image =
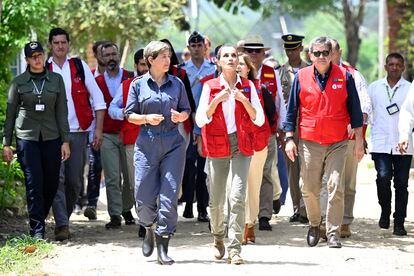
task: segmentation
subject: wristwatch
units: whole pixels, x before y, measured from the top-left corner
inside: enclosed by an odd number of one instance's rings
[[[291,140],[294,140],[294,137],[292,136],[288,136],[284,138],[284,142],[286,143]]]

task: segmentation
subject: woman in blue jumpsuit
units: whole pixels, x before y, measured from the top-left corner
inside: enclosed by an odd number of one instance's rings
[[[169,239],[176,229],[177,221],[177,206],[179,186],[182,180],[185,158],[186,145],[184,139],[178,131],[178,123],[185,121],[191,112],[184,85],[177,77],[167,74],[170,64],[171,51],[166,43],[158,41],[152,41],[144,48],[144,58],[150,69],[148,73],[134,80],[131,84],[125,111],[128,121],[135,124],[141,125],[140,133],[135,145],[135,193],[139,220],[140,224],[146,228],[146,234],[142,247],[143,255],[147,257],[152,254],[154,247],[154,227],[158,256],[158,263],[163,264],[171,264],[175,261],[167,256]],[[157,199],[159,199],[159,204],[157,207]]]

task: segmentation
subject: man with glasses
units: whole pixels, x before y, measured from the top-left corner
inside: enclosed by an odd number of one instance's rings
[[[363,118],[358,95],[352,75],[343,68],[332,63],[332,42],[326,37],[317,37],[312,42],[310,46],[311,57],[313,65],[299,70],[295,77],[289,98],[287,115],[282,127],[286,133],[285,141],[286,145],[285,149],[288,157],[292,162],[296,161],[299,153],[302,184],[301,189],[306,208],[309,221],[309,228],[307,236],[307,242],[309,246],[316,246],[319,241],[321,217],[320,208],[320,190],[323,177],[327,179],[328,195],[326,222],[328,244],[329,248],[338,248],[342,246],[339,239],[344,210],[344,184],[340,181],[345,162],[346,153],[348,144],[348,123],[354,130],[356,138],[354,148],[354,156],[359,162],[364,154],[362,131]],[[299,139],[298,146],[294,140],[294,134],[296,127],[296,122]]]
[[[188,218],[193,218],[193,198],[189,195],[194,194],[190,191],[196,189],[198,217],[198,221],[203,222],[208,222],[209,220],[207,212],[209,197],[206,182],[207,177],[204,170],[206,160],[201,154],[201,147],[202,143],[201,138],[201,130],[195,123],[192,138],[195,143],[190,143],[187,150],[186,162],[183,181],[183,197],[186,202],[185,211],[184,209],[183,217]],[[190,52],[191,59],[183,65],[189,79],[194,99],[197,109],[200,98],[202,89],[202,83],[199,81],[208,75],[215,73],[215,64],[205,59],[206,48],[205,43],[205,37],[195,30],[190,36],[188,40],[188,48]]]
[[[129,183],[128,170],[125,146],[120,136],[120,132],[123,124],[124,114],[119,114],[117,120],[110,118],[108,110],[105,113],[103,128],[103,140],[101,150],[101,160],[104,173],[107,198],[108,203],[107,206],[110,217],[110,222],[105,225],[105,229],[115,229],[121,227],[121,215],[123,216],[126,225],[131,225],[135,224],[135,220],[130,211],[135,204],[133,193],[133,183]],[[105,73],[96,77],[96,81],[103,93],[107,108],[108,108],[122,82],[133,76],[133,73],[119,67],[120,58],[117,45],[111,42],[101,45],[102,56],[105,66]]]
[[[309,66],[301,58],[301,53],[303,49],[302,43],[304,36],[292,34],[286,34],[281,37],[284,42],[284,47],[287,58],[288,56],[288,60],[279,70],[281,80],[282,90],[285,105],[287,105],[291,88],[295,75],[299,69]],[[286,161],[288,173],[288,180],[294,214],[289,218],[289,222],[296,222],[307,223],[308,221],[305,206],[303,201],[299,183],[300,177],[300,167],[299,162],[293,162],[284,154]],[[298,137],[296,132],[294,138],[296,143],[298,143]]]
[[[263,60],[265,59],[265,51],[271,49],[264,46],[263,39],[259,36],[253,36],[245,39],[242,45],[245,54],[249,55],[256,69],[258,70],[257,77],[268,90],[271,94],[276,106],[275,118],[268,118],[272,134],[269,139],[268,152],[263,171],[263,178],[260,192],[259,223],[259,230],[271,231],[272,228],[269,222],[273,213],[273,202],[280,206],[281,187],[277,167],[277,145],[276,138],[280,123],[286,115],[286,109],[283,100],[282,91],[278,72],[271,67],[263,64]],[[282,135],[281,130],[278,134]]]

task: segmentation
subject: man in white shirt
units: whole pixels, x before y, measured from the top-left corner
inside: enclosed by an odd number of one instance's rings
[[[69,230],[69,219],[80,191],[81,185],[83,181],[83,176],[86,159],[86,152],[88,140],[88,136],[93,118],[92,112],[95,112],[96,122],[96,126],[92,144],[96,151],[101,146],[104,111],[106,107],[101,90],[99,89],[91,72],[86,63],[77,58],[68,58],[69,48],[69,34],[64,30],[60,28],[53,28],[49,34],[49,42],[48,46],[52,54],[47,63],[47,68],[52,71],[61,74],[63,78],[67,95],[68,113],[68,118],[70,129],[69,137],[71,153],[71,157],[62,164],[61,169],[61,179],[57,193],[52,206],[56,224],[55,233],[55,239],[60,241],[68,239],[70,235]],[[92,99],[92,107],[89,99]]]
[[[383,79],[377,80],[368,87],[368,93],[371,99],[372,109],[371,148],[370,152],[374,161],[377,173],[377,177],[376,181],[377,187],[378,200],[381,207],[381,216],[379,222],[379,228],[388,229],[390,225],[391,203],[391,179],[393,179],[395,191],[395,196],[394,229],[393,234],[400,236],[407,235],[404,225],[408,199],[408,193],[407,189],[408,183],[410,166],[413,153],[412,140],[412,136],[408,134],[401,138],[409,141],[404,153],[402,155],[396,147],[400,140],[398,128],[400,117],[400,110],[410,90],[410,83],[403,78],[402,74],[405,68],[404,63],[404,59],[399,53],[392,53],[387,56],[386,60],[385,69],[388,75]]]

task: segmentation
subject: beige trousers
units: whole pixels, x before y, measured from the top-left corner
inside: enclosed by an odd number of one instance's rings
[[[260,194],[261,182],[263,175],[263,168],[266,160],[268,149],[266,146],[263,150],[254,153],[251,160],[248,176],[247,182],[246,199],[246,222],[251,228],[255,224],[259,211],[259,206]]]
[[[308,218],[311,226],[317,226],[321,223],[320,200],[320,192],[323,178],[327,179],[328,198],[326,220],[327,236],[336,235],[339,237],[344,211],[344,185],[341,181],[341,177],[345,164],[345,158],[348,144],[348,140],[324,146],[314,142],[304,140],[300,140],[298,150],[301,163],[302,193],[306,208]]]

